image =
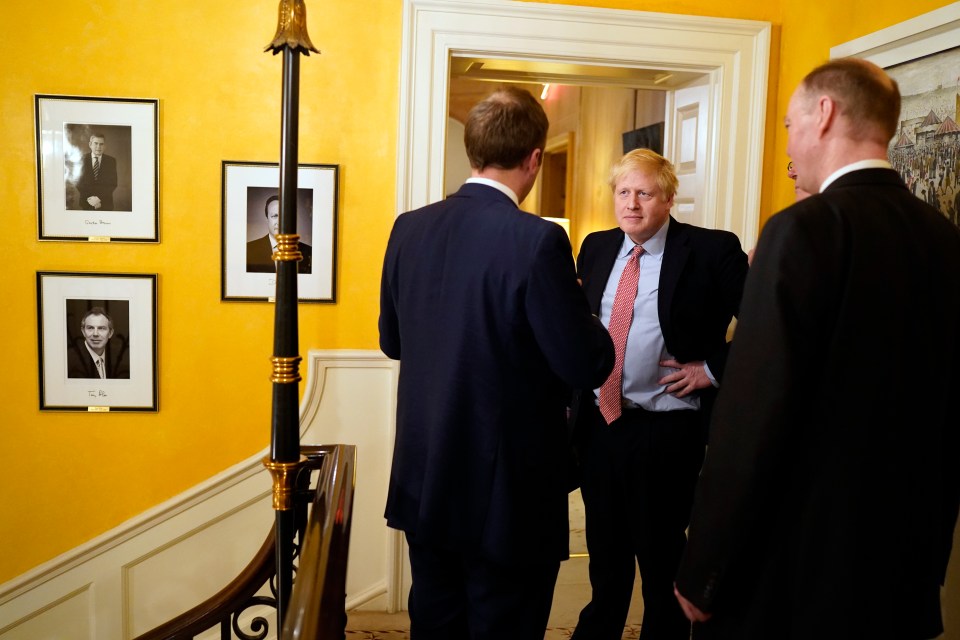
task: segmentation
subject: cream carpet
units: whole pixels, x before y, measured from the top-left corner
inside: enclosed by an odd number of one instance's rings
[[[578,490],[570,494],[570,518],[571,530],[570,537],[571,559],[561,564],[550,618],[544,638],[548,640],[570,639],[581,609],[590,600],[590,592],[584,532],[584,520],[582,499]],[[380,611],[349,611],[346,634],[347,640],[409,640],[409,621],[405,612],[389,614]],[[638,577],[635,584],[634,595],[623,636],[623,640],[634,640],[638,637],[643,610]]]

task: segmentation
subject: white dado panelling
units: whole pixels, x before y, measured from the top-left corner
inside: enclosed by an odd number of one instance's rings
[[[92,610],[89,585],[68,594],[19,620],[13,625],[1,630],[5,640],[31,640],[71,638],[80,638],[93,640],[95,636],[92,631],[90,614]]]
[[[263,541],[275,518],[268,492],[264,492],[248,502],[232,509],[169,541],[159,532],[149,551],[121,567],[122,599],[129,608],[123,613],[126,620],[124,637],[135,637],[170,619],[170,612],[185,611],[218,592],[225,584],[225,566],[233,569],[228,575],[236,575],[250,560]]]
[[[271,480],[261,464],[267,449],[156,508],[0,587],[0,640],[119,640],[133,637],[189,608],[218,591],[250,561],[272,525]],[[357,481],[347,585],[347,607],[385,609],[398,602],[402,567],[399,536],[385,527],[383,514],[394,432],[395,395],[398,364],[376,351],[310,351],[305,361],[306,381],[301,408],[301,442],[308,444],[353,444],[357,446]],[[271,627],[275,636],[274,614],[270,613]],[[208,636],[218,638],[216,629]]]

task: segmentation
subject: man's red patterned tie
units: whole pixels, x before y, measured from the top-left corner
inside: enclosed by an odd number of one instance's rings
[[[639,277],[639,258],[644,249],[637,244],[633,250],[621,275],[615,295],[609,322],[608,330],[615,347],[615,364],[612,372],[599,390],[599,406],[601,413],[608,424],[619,418],[622,412],[622,384],[625,347],[632,319]]]

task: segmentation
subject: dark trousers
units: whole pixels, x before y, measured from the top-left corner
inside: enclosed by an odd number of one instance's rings
[[[541,564],[501,565],[470,553],[441,550],[429,545],[416,544],[407,535],[412,574],[412,583],[408,605],[411,624],[410,640],[543,640],[550,612],[560,561]]]
[[[573,640],[620,640],[630,605],[635,575],[634,561],[639,569],[644,606],[640,640],[689,640],[690,626],[674,596],[673,582],[686,541],[685,530],[688,524],[695,488],[705,451],[701,417],[697,411],[650,412],[640,409],[625,410],[621,418],[608,426],[593,403],[585,403],[583,420],[589,420],[589,431],[581,458],[583,476],[581,488],[585,509],[592,601],[582,610]]]

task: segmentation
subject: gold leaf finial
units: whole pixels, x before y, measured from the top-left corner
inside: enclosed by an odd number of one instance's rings
[[[310,51],[320,53],[311,42],[307,32],[306,19],[306,8],[303,0],[280,0],[277,31],[271,43],[266,47],[265,51],[273,50],[274,55],[285,47],[289,47],[295,51],[299,51],[308,56]]]

